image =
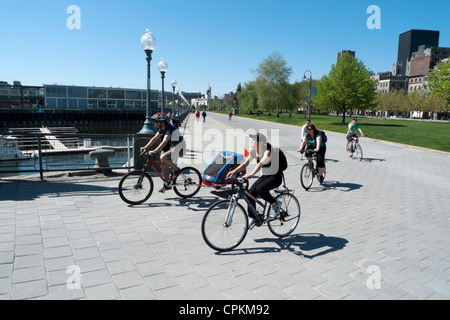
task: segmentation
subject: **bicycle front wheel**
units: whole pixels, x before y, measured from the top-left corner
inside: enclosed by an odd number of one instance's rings
[[[121,179],[119,183],[118,190],[120,196],[123,201],[129,204],[134,205],[142,204],[149,199],[153,191],[153,181],[151,177],[147,174],[141,171],[135,170],[137,171],[132,171],[127,174]]]
[[[213,249],[220,252],[232,250],[242,243],[248,231],[248,220],[247,215],[243,207],[238,203],[235,204],[233,209],[230,200],[223,200],[215,203],[208,209],[203,218],[202,225],[202,236],[207,245]]]
[[[360,162],[363,158],[363,152],[361,146],[358,144],[356,147],[355,151],[358,159],[359,159]]]
[[[314,169],[312,164],[308,163],[306,163],[302,168],[300,174],[300,178],[301,184],[305,190],[310,190],[308,189],[312,186],[314,175]]]
[[[280,207],[280,215],[274,220],[269,221],[268,226],[271,233],[278,237],[282,238],[287,236],[291,234],[295,229],[300,221],[301,211],[300,204],[297,198],[291,193],[286,192],[278,195],[276,198],[281,204]]]
[[[188,198],[192,197],[200,191],[202,180],[200,172],[196,168],[190,167],[186,167],[181,169],[181,173],[175,180],[173,185],[175,193],[179,196],[183,198]]]

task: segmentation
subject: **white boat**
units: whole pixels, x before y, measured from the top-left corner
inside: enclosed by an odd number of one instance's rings
[[[9,136],[1,136],[0,139],[0,161],[11,161],[26,160],[31,158],[31,156],[23,153],[19,150],[18,145],[18,141],[17,137]]]

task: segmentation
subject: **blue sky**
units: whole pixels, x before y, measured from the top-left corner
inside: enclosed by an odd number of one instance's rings
[[[293,69],[291,82],[300,81],[305,70],[311,70],[314,78],[319,78],[329,72],[339,50],[352,49],[372,72],[390,71],[397,57],[398,35],[411,29],[440,30],[440,46],[450,47],[450,26],[448,22],[449,0],[369,0],[239,0],[173,0],[169,1],[149,0],[106,1],[100,0],[16,0],[12,1],[0,0],[0,81],[21,81],[25,85],[60,84],[131,88],[146,88],[146,66],[145,55],[140,46],[140,38],[148,27],[158,41],[152,59],[152,89],[161,89],[161,78],[156,65],[163,56],[169,66],[164,87],[170,88],[170,82],[174,77],[183,91],[204,93],[210,82],[213,95],[220,95],[236,90],[237,84],[255,80],[253,70],[274,51],[278,51]],[[370,15],[366,11],[371,4],[380,7],[381,29],[370,30],[366,25]],[[80,29],[68,29],[66,23],[72,15],[66,11],[71,4],[80,7]]]

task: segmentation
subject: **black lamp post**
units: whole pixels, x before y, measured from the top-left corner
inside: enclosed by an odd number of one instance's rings
[[[147,62],[147,100],[146,115],[146,119],[143,127],[139,133],[144,134],[156,134],[156,129],[153,124],[150,118],[151,116],[151,83],[150,66],[152,58],[152,53],[156,46],[156,41],[148,28],[145,33],[141,38],[141,45],[147,56],[146,58]]]
[[[177,82],[174,78],[171,82],[171,83],[173,90],[173,102],[172,109],[175,114],[175,109],[174,111],[175,105],[175,89],[177,85]]]
[[[180,92],[181,92],[179,88],[177,88],[178,99],[177,108],[177,112],[178,116],[180,116],[180,112],[181,98]]]
[[[162,82],[162,99],[161,112],[164,112],[164,102],[165,104],[164,95],[164,83],[165,73],[167,72],[168,68],[168,66],[163,57],[161,60],[158,64],[158,67],[161,74]]]
[[[306,72],[309,72],[310,76],[309,91],[308,108],[308,118],[306,119],[310,119],[311,113],[311,109],[312,91],[312,74],[310,70],[306,70],[304,73],[303,78],[303,80],[306,80]]]

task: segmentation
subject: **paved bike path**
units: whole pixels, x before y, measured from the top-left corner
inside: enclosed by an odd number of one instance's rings
[[[36,177],[5,178],[0,181],[0,299],[277,299],[450,299],[450,246],[448,209],[450,205],[448,170],[450,159],[448,154],[366,139],[361,142],[366,158],[361,162],[345,156],[345,135],[328,132],[327,177],[323,187],[315,181],[309,192],[301,188],[298,176],[302,163],[297,154],[299,128],[243,119],[235,116],[230,123],[227,116],[208,113],[202,132],[194,129],[199,125],[193,116],[187,122],[189,153],[185,156],[202,172],[207,166],[205,152],[214,139],[214,135],[204,137],[207,130],[224,132],[226,128],[278,129],[281,133],[279,143],[288,157],[289,167],[285,174],[288,186],[294,189],[302,208],[302,218],[294,234],[284,239],[276,239],[266,227],[255,228],[235,251],[218,254],[211,250],[201,238],[200,225],[204,212],[213,203],[227,194],[210,188],[204,188],[193,199],[181,199],[170,191],[164,194],[155,192],[145,204],[132,207],[122,202],[117,192],[117,186],[123,172],[111,177],[53,175],[42,182]],[[155,190],[162,183],[155,179]]]

